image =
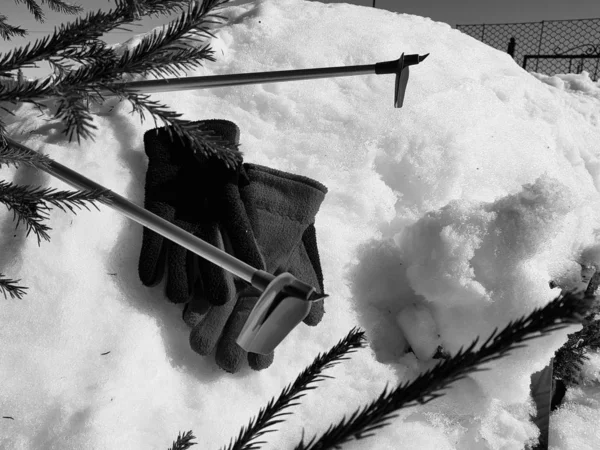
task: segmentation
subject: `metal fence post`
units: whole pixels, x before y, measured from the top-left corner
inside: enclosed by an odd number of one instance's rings
[[[543,35],[544,31],[545,21],[542,21],[542,26],[540,34],[540,36],[538,48],[538,54],[541,54],[541,50]],[[539,59],[536,59],[536,72],[538,71],[538,67]]]
[[[514,56],[516,45],[516,40],[513,35],[513,37],[510,38],[507,50],[507,52],[514,60]]]

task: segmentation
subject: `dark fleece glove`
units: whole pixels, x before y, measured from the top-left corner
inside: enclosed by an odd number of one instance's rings
[[[144,136],[145,151],[148,157],[148,165],[146,177],[144,206],[148,210],[215,246],[220,248],[224,245],[217,215],[222,207],[219,203],[227,191],[237,190],[238,171],[226,168],[218,159],[199,160],[190,145],[174,134],[172,139],[166,126],[146,132]],[[221,269],[151,230],[144,228],[138,268],[141,281],[145,286],[155,286],[167,275],[166,294],[168,299],[175,303],[185,303],[200,295],[216,304],[224,304],[234,296],[235,289],[232,278]],[[224,120],[207,120],[193,123],[199,128],[206,130],[223,141],[237,144],[239,140],[239,129],[234,123]]]
[[[242,236],[247,243],[255,244],[265,264],[263,269],[275,274],[290,272],[298,278],[324,291],[322,273],[317,246],[314,220],[327,191],[326,187],[312,179],[257,165],[245,164],[239,184],[239,191],[253,235],[252,239]],[[190,335],[190,344],[197,353],[204,355],[210,354],[216,348],[215,358],[218,365],[228,372],[237,372],[246,357],[253,370],[261,370],[271,365],[274,355],[247,354],[235,341],[261,293],[245,282],[236,281],[238,291],[235,302],[229,302],[222,306],[215,306],[206,301],[203,308],[199,302],[191,303],[183,317],[192,328]],[[323,300],[312,304],[311,310],[304,320],[306,324],[313,326],[319,323],[324,313]],[[234,242],[241,236],[227,236],[225,247],[231,249],[235,255],[239,243]],[[234,227],[226,226],[228,230]]]

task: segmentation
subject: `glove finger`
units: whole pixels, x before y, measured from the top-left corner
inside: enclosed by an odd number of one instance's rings
[[[274,359],[274,352],[272,352],[267,355],[263,355],[250,352],[248,355],[248,362],[250,367],[254,370],[259,371],[268,368],[272,363]]]
[[[173,303],[182,303],[190,301],[195,297],[199,297],[208,300],[211,304],[218,305],[224,304],[235,296],[235,291],[233,287],[232,275],[216,265],[176,244],[171,244],[170,249],[168,263],[169,274],[167,282],[167,296]],[[222,239],[216,224],[212,223],[193,225],[183,220],[176,220],[174,223],[181,228],[193,234],[208,243],[218,248],[223,249]]]
[[[303,320],[304,323],[309,326],[314,326],[318,325],[321,321],[325,312],[324,304],[324,300],[320,300],[311,303],[311,308],[307,316]]]
[[[250,289],[239,295],[235,308],[225,327],[223,334],[217,345],[217,349],[215,359],[218,365],[227,372],[234,373],[240,369],[242,361],[247,358],[247,352],[240,347],[236,341],[251,311],[255,305],[258,298],[255,294],[256,290],[250,290]]]
[[[304,232],[302,239],[306,253],[317,278],[321,294],[325,292],[324,285],[324,281],[320,259],[318,250],[316,232],[314,223],[311,223]]]
[[[206,298],[204,294],[204,287],[201,272],[200,264],[203,259],[189,252],[188,255],[192,254],[190,266],[193,266],[193,272],[195,274],[195,281],[192,289],[193,293],[188,303],[185,304],[182,314],[183,321],[191,328],[197,325],[207,313],[211,305]]]
[[[145,227],[143,228],[142,243],[138,266],[138,272],[140,279],[145,286],[153,287],[161,282],[165,273],[165,265],[167,257],[169,242],[160,235]],[[171,206],[161,202],[156,202],[146,206],[146,209],[172,223],[175,212]]]
[[[191,302],[186,303],[183,310],[182,314],[182,318],[185,323],[191,328],[195,327],[206,315],[210,308],[211,304],[202,297],[196,296],[189,301]]]
[[[303,242],[300,243],[291,254],[288,263],[286,271],[290,273],[300,280],[316,288],[318,292],[322,292],[321,286],[318,279]],[[306,325],[315,326],[321,321],[324,313],[324,301],[320,300],[311,303],[311,308],[308,314],[303,320]]]
[[[264,270],[266,266],[260,251],[256,240],[243,202],[241,198],[238,186],[232,183],[228,183],[223,188],[221,197],[217,200],[220,205],[219,212],[221,229],[225,247],[227,252],[257,269]],[[240,170],[240,177],[243,177],[243,166]]]
[[[201,319],[191,330],[189,340],[191,348],[197,353],[201,355],[209,355],[214,349],[221,336],[229,318],[231,316],[235,306],[235,301],[232,301],[222,306],[210,306],[207,313]]]
[[[232,274],[218,266],[202,258],[198,258],[199,260],[200,274],[204,291],[203,295],[209,303],[218,306],[234,301],[236,294],[235,286]],[[214,246],[231,254],[224,241],[224,237],[216,223],[210,223],[204,229],[205,235],[200,237]]]
[[[316,230],[313,222],[307,228],[302,237],[302,239],[304,250],[309,260],[317,280],[320,293],[325,293],[324,281],[317,243]],[[324,304],[324,300],[320,300],[312,303],[310,312],[303,321],[306,324],[310,326],[314,326],[320,323],[325,312]]]
[[[190,300],[193,294],[193,286],[196,280],[195,267],[193,259],[195,255],[191,252],[177,244],[171,243],[168,254],[168,273],[166,289],[166,295],[169,300],[174,303],[184,303]],[[196,227],[185,221],[179,220],[175,220],[174,224],[188,232],[193,233]]]
[[[167,143],[166,139],[166,130],[155,129],[145,133],[144,138],[145,151],[148,157],[148,163],[145,182],[145,189],[144,208],[168,221],[173,223],[175,216],[175,187],[181,165],[174,162],[171,157],[172,153],[173,142]],[[168,249],[170,242],[151,230],[144,228],[138,269],[140,278],[143,284],[147,286],[154,286],[161,282],[165,274]]]

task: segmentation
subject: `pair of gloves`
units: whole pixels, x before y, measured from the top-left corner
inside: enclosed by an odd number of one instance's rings
[[[326,187],[312,179],[258,165],[245,163],[234,169],[228,168],[219,158],[202,156],[187,143],[164,127],[145,132],[144,143],[148,161],[145,188],[145,208],[163,218],[254,267],[275,274],[288,272],[324,293],[323,278],[317,246],[314,220],[327,191]],[[246,282],[154,232],[144,227],[139,263],[139,276],[145,286],[156,286],[166,276],[166,296],[172,303],[184,303],[183,319],[190,327],[190,345],[199,355],[209,355],[215,350],[215,360],[220,367],[231,373],[237,372],[246,358],[253,370],[261,370],[271,366],[274,354],[264,355],[245,352],[235,341],[262,292]],[[210,132],[228,143],[239,144],[239,129],[234,123],[224,120],[205,120],[193,124],[199,128]],[[324,313],[323,300],[313,303],[304,323],[313,327],[319,323]]]

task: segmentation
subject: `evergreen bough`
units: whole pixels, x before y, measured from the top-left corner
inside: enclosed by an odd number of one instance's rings
[[[64,124],[63,134],[69,140],[93,139],[96,130],[90,104],[104,104],[108,94],[129,102],[142,120],[150,116],[157,126],[165,125],[182,139],[188,140],[205,155],[216,155],[229,167],[238,165],[242,158],[237,146],[223,142],[219,137],[193,126],[178,113],[167,106],[125,86],[123,82],[137,76],[148,77],[170,77],[184,75],[186,70],[198,68],[206,61],[215,61],[211,47],[202,41],[211,36],[210,27],[221,22],[222,16],[214,13],[230,0],[205,0],[201,2],[185,0],[115,0],[115,7],[107,11],[89,12],[55,28],[52,34],[4,54],[0,54],[0,110],[13,115],[8,106],[31,103]],[[0,180],[0,202],[13,212],[16,227],[24,223],[28,235],[33,231],[39,242],[50,239],[50,227],[44,223],[48,218],[47,213],[52,206],[73,213],[87,203],[108,202],[102,191],[59,191],[40,187],[20,186]],[[177,13],[178,18],[157,31],[144,36],[137,47],[118,52],[101,39],[104,34],[127,26],[146,17],[167,15]],[[0,116],[0,167],[26,165],[38,168],[47,168],[51,161],[45,154],[37,153],[33,154],[10,144],[4,122]],[[0,293],[21,299],[27,287],[16,285],[21,280],[15,280],[0,273]],[[29,80],[23,76],[22,69],[33,67],[42,60],[48,62],[54,71],[43,79]],[[82,8],[60,0],[41,0],[41,4],[57,12],[68,14],[78,14],[83,12]],[[16,36],[25,36],[27,31],[17,26],[11,26],[6,16],[0,15],[0,37],[9,40]],[[36,0],[14,0],[24,4],[39,22],[44,22],[44,10]]]
[[[444,395],[443,391],[453,383],[472,373],[486,370],[482,365],[506,356],[511,352],[524,346],[525,342],[564,328],[570,324],[579,323],[587,316],[596,298],[583,293],[573,294],[569,293],[556,298],[543,308],[538,308],[528,315],[509,323],[502,331],[494,330],[481,345],[477,338],[465,349],[461,349],[454,355],[440,362],[433,368],[421,374],[412,381],[404,382],[393,388],[386,387],[373,401],[357,409],[328,428],[325,432],[306,441],[303,437],[293,450],[313,450],[340,449],[344,444],[354,440],[365,440],[374,435],[376,431],[389,425],[400,409],[428,403]],[[277,399],[270,400],[229,445],[221,450],[257,450],[262,442],[254,441],[272,430],[273,425],[283,422],[280,418],[291,413],[283,410],[297,405],[303,391],[316,388],[314,383],[330,377],[323,375],[322,371],[345,359],[347,354],[365,346],[364,332],[354,327],[339,343],[326,353],[317,357],[310,366],[299,375],[295,382],[284,389]]]
[[[580,383],[581,378],[580,373],[586,360],[590,360],[587,354],[590,351],[596,351],[600,350],[600,303],[596,302],[592,306],[587,315],[583,321],[583,327],[580,331],[570,334],[567,341],[555,354],[553,376],[555,380],[560,380],[568,386],[576,385]],[[595,294],[600,284],[600,271],[597,271],[593,276],[586,291],[586,295],[590,296]]]

